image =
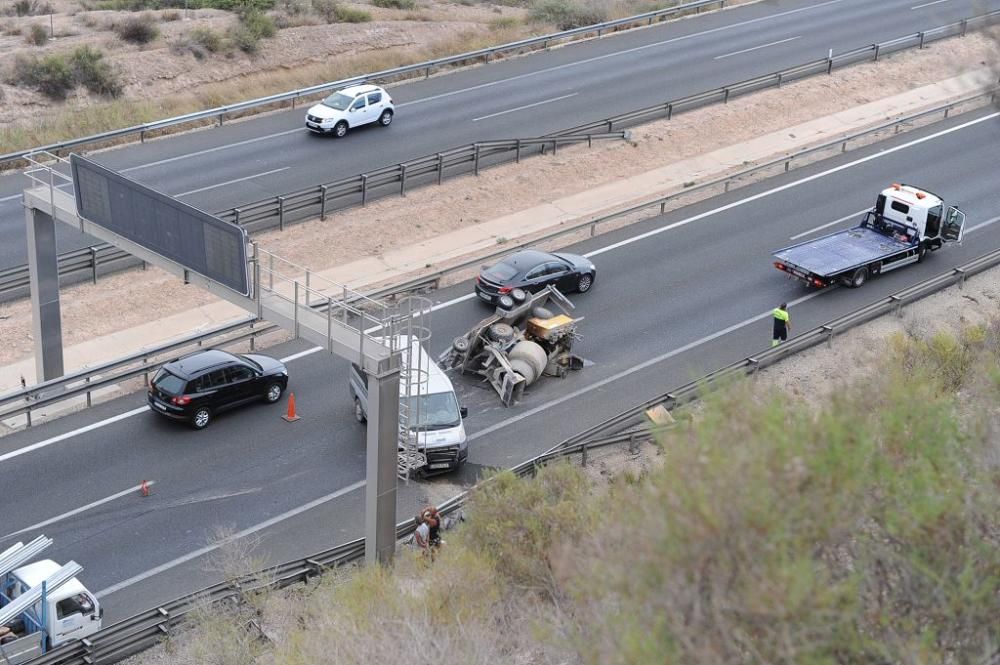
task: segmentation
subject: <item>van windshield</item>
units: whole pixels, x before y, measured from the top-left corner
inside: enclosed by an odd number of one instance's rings
[[[461,417],[457,400],[454,394],[449,392],[423,395],[410,401],[410,429],[432,430],[446,429],[458,426],[461,422]]]

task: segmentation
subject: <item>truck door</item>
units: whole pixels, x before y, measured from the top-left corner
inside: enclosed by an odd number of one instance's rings
[[[961,242],[963,238],[964,234],[966,218],[966,214],[959,209],[953,206],[948,208],[941,230],[941,237],[944,242]]]

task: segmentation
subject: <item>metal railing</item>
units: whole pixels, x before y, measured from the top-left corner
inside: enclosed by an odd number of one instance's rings
[[[218,213],[219,218],[245,225],[250,231],[270,228],[317,215],[322,219],[335,209],[366,203],[376,196],[405,193],[407,186],[440,182],[447,175],[458,175],[472,171],[477,174],[482,166],[503,163],[513,152],[517,161],[525,149],[541,150],[554,139],[563,142],[591,142],[596,138],[621,138],[615,130],[674,115],[715,103],[726,103],[733,97],[772,87],[820,73],[831,73],[835,68],[871,59],[876,61],[883,55],[912,47],[921,48],[928,42],[952,36],[964,36],[968,31],[1000,21],[1000,9],[988,13],[882,43],[878,43],[723,87],[600,120],[535,139],[485,142],[453,149],[333,182],[243,205]],[[59,255],[59,277],[76,278],[86,274],[95,280],[98,274],[135,265],[139,262],[105,243]],[[28,283],[27,265],[0,271],[0,301],[25,295]]]
[[[254,110],[289,103],[293,109],[299,102],[345,86],[375,81],[399,80],[423,75],[426,79],[436,69],[478,61],[489,62],[494,56],[514,54],[548,48],[556,43],[591,34],[600,37],[606,32],[624,28],[651,24],[678,14],[693,12],[713,6],[725,7],[728,0],[696,0],[691,2],[628,17],[517,41],[505,44],[330,82],[260,98],[236,103],[76,139],[53,143],[27,150],[0,155],[0,166],[20,160],[32,152],[45,151],[58,154],[61,150],[87,145],[106,143],[137,135],[142,142],[148,134],[183,125],[203,124],[214,120],[220,127],[227,116],[242,115]]]
[[[500,250],[382,288],[366,292],[365,297],[374,300],[422,289],[436,288],[445,276],[471,268],[524,247],[534,246],[570,235],[588,231],[590,236],[596,235],[598,227],[626,216],[651,211],[660,215],[676,199],[713,188],[729,191],[731,184],[776,167],[785,172],[790,170],[795,162],[832,149],[841,152],[847,151],[851,142],[889,130],[896,132],[903,126],[920,119],[942,114],[947,118],[951,110],[978,100],[994,100],[1000,92],[998,88],[893,121],[762,164],[631,207],[560,229],[543,237],[503,246]],[[158,356],[173,353],[192,346],[200,346],[221,332],[210,332],[192,336],[163,347],[147,350],[116,361],[84,370],[0,397],[0,419],[27,413],[30,427],[32,410],[83,394],[87,396],[89,406],[93,390],[123,381],[145,372],[130,373],[127,368],[131,363],[142,362],[152,371],[159,367],[154,359]],[[218,329],[226,333],[236,332],[240,328],[251,328],[248,339],[278,329],[255,319]],[[315,309],[323,309],[327,295],[307,304]],[[238,342],[246,338],[235,338],[224,343]],[[302,275],[310,275],[307,269],[299,268]],[[347,294],[342,301],[350,304],[351,298]],[[86,269],[96,271],[89,263]],[[0,272],[0,285],[4,276]]]
[[[659,405],[671,409],[696,400],[706,392],[821,343],[831,344],[834,336],[886,313],[899,312],[903,306],[954,284],[962,285],[967,277],[1000,264],[999,250],[980,257],[960,267],[893,294],[791,339],[779,346],[751,356],[649,400],[560,443],[542,454],[510,468],[518,476],[532,475],[550,461],[579,456],[580,464],[586,466],[593,451],[606,447],[627,445],[630,452],[636,451],[638,446],[653,439],[665,427],[653,425],[645,417],[646,410]],[[209,603],[241,600],[246,594],[265,589],[277,589],[304,582],[333,568],[361,560],[364,555],[364,539],[357,539],[304,558],[295,560],[235,579],[224,581],[131,617],[102,630],[88,638],[60,648],[33,661],[37,665],[99,665],[112,663],[153,646],[183,624],[187,615]],[[446,515],[461,509],[475,488],[445,501],[438,509]],[[412,519],[396,525],[397,538],[409,537],[416,525]]]

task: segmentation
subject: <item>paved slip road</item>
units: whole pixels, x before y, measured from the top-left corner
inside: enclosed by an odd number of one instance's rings
[[[304,109],[300,108],[211,129],[98,153],[95,160],[212,213],[481,140],[533,137],[725,85],[826,56],[830,49],[837,53],[927,29],[1000,7],[1000,0],[941,0],[929,3],[918,0],[769,0],[643,29],[393,87],[390,91],[399,106],[396,121],[388,129],[364,127],[342,141],[310,135],[303,126]],[[18,195],[27,182],[22,174],[0,176],[0,270],[26,263],[23,214]],[[60,224],[59,247],[61,252],[94,244],[94,240]]]
[[[789,301],[798,333],[1000,246],[1000,194],[996,171],[1000,131],[999,114],[984,111],[944,122],[570,247],[593,256],[599,271],[595,289],[574,299],[584,320],[577,351],[594,364],[562,380],[546,379],[530,388],[521,404],[505,410],[491,392],[469,379],[456,380],[461,399],[469,408],[470,464],[457,480],[470,480],[482,466],[515,464],[637,403],[769,346],[769,310],[782,301]],[[301,420],[291,425],[280,419],[284,406],[257,406],[221,416],[200,434],[146,412],[140,393],[0,439],[0,485],[8,511],[0,537],[0,548],[42,532],[55,538],[54,559],[75,559],[85,566],[84,581],[103,596],[112,621],[218,580],[202,551],[220,525],[233,532],[254,531],[261,538],[259,555],[272,563],[300,557],[363,534],[364,433],[352,417],[345,363],[295,341],[270,350],[288,361]],[[772,268],[769,251],[821,226],[833,231],[870,205],[880,188],[899,180],[927,187],[965,208],[971,230],[964,245],[935,253],[924,263],[885,274],[858,290],[808,291]],[[436,353],[488,311],[470,296],[470,283],[434,292],[431,350]],[[413,482],[399,487],[399,518],[407,518],[432,493],[437,499],[451,494],[431,483]],[[108,499],[145,479],[155,481],[151,498],[141,498],[136,491]]]

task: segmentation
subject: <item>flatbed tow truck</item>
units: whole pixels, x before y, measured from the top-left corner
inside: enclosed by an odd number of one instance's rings
[[[859,288],[870,278],[892,269],[923,261],[928,252],[935,251],[947,243],[961,243],[964,234],[966,214],[956,207],[946,205],[941,198],[926,190],[903,184],[894,184],[879,195],[873,209],[866,212],[857,226],[773,251],[774,267],[812,287],[821,288],[840,283],[852,288]]]

